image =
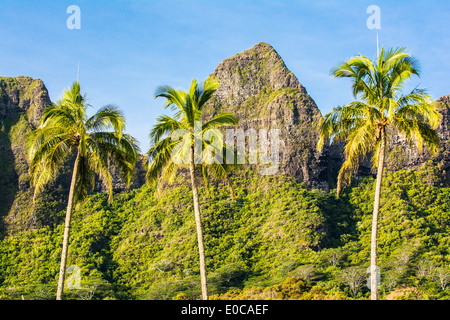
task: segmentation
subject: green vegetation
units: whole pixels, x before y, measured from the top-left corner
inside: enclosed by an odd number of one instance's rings
[[[367,299],[370,294],[364,283],[369,275],[363,271],[364,281],[352,278],[351,268],[367,269],[369,257],[374,178],[367,178],[356,181],[337,198],[334,193],[326,194],[316,190],[308,191],[292,179],[284,177],[265,177],[246,171],[232,177],[237,200],[231,202],[226,186],[218,182],[209,199],[204,188],[199,188],[204,231],[210,298],[337,299]],[[69,248],[68,265],[78,265],[81,270],[81,289],[65,290],[67,299],[199,299],[201,294],[195,224],[192,212],[192,195],[187,178],[179,176],[170,189],[159,191],[147,186],[117,195],[114,202],[109,203],[105,194],[92,194],[74,212],[71,244]],[[449,269],[450,188],[440,181],[441,171],[427,164],[419,171],[402,171],[386,174],[383,183],[383,188],[390,197],[381,197],[379,237],[379,265],[382,277],[381,300],[390,294],[402,299],[449,299],[449,285],[443,291],[437,270]],[[7,237],[0,242],[0,298],[54,298],[60,259],[63,223],[50,227],[43,227],[29,232]],[[404,295],[399,293],[402,288],[407,288]],[[63,218],[64,210],[56,214]],[[351,283],[357,284],[352,291]]]

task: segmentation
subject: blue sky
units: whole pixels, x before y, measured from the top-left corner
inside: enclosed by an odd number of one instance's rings
[[[164,0],[107,1],[91,0],[58,0],[50,1],[0,0],[0,76],[26,75],[44,80],[52,100],[56,101],[77,76],[77,64],[80,63],[80,82],[94,110],[106,104],[115,104],[123,110],[127,119],[127,131],[139,139],[143,153],[148,149],[148,134],[157,116],[163,114],[163,101],[153,99],[157,85],[168,84],[178,88],[187,88],[194,78],[205,80],[223,59],[245,50],[262,41],[271,44],[284,60],[287,66],[307,89],[324,115],[334,107],[352,101],[349,82],[345,79],[332,79],[329,74],[334,66],[356,53],[372,57],[376,56],[376,31],[366,28],[367,6],[374,4],[381,8],[380,46],[404,46],[420,61],[422,78],[413,80],[410,86],[426,87],[435,99],[450,93],[449,77],[450,71],[450,2],[446,0],[426,1],[334,0],[321,1],[285,0],[192,0],[186,1]],[[70,16],[65,10],[73,3],[81,8],[81,30],[69,30],[65,23]]]

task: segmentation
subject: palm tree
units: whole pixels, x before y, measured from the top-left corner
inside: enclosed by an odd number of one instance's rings
[[[344,107],[336,107],[322,118],[320,137],[317,148],[322,149],[326,138],[345,140],[344,152],[346,157],[339,172],[337,190],[338,196],[345,183],[349,182],[353,173],[358,169],[360,157],[365,154],[372,153],[372,167],[377,170],[373,214],[371,242],[371,300],[377,300],[377,279],[376,270],[377,248],[377,231],[382,179],[389,134],[402,134],[422,152],[424,143],[432,152],[439,145],[439,138],[435,130],[440,122],[441,116],[435,108],[430,97],[425,90],[416,88],[407,94],[402,94],[404,83],[414,75],[419,76],[417,62],[406,52],[405,48],[395,48],[386,50],[382,49],[376,61],[372,61],[365,56],[357,55],[350,58],[344,63],[332,70],[333,77],[347,77],[352,79],[352,92],[355,100]]]
[[[207,184],[208,170],[219,179],[228,181],[228,175],[231,164],[225,164],[223,160],[223,152],[225,147],[218,128],[227,125],[234,125],[238,124],[238,118],[233,113],[222,113],[201,125],[202,110],[218,87],[218,83],[210,78],[200,85],[195,79],[192,83],[189,92],[175,89],[169,86],[160,86],[156,92],[156,97],[161,97],[166,99],[165,109],[169,107],[175,112],[173,118],[165,115],[158,118],[150,134],[151,146],[148,152],[149,166],[146,177],[149,183],[157,181],[159,178],[168,182],[172,182],[179,167],[189,167],[194,206],[194,213],[196,225],[199,255],[202,299],[208,300],[205,254],[197,181],[196,164],[201,167],[201,174]],[[207,135],[211,138],[204,139]]]
[[[57,293],[57,300],[61,300],[63,292],[68,248],[71,216],[75,202],[83,199],[87,194],[88,189],[93,187],[96,173],[106,186],[109,196],[109,201],[113,200],[112,179],[109,169],[111,160],[120,171],[124,180],[130,184],[139,149],[133,137],[123,133],[125,126],[125,119],[119,110],[110,105],[104,106],[89,118],[86,113],[87,106],[86,97],[81,95],[79,82],[74,82],[70,89],[65,90],[60,101],[47,107],[44,111],[40,126],[35,130],[31,132],[27,139],[27,154],[30,165],[31,182],[35,189],[35,197],[55,175],[68,158],[76,155],[72,175],[65,221],[64,234]]]

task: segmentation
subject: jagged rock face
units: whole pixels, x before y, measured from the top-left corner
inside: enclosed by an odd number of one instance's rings
[[[392,134],[389,143],[389,151],[387,159],[387,169],[393,171],[403,169],[407,170],[412,169],[416,169],[425,162],[430,161],[441,166],[444,171],[450,169],[450,95],[446,95],[434,102],[437,110],[442,114],[442,120],[437,130],[437,132],[441,140],[440,145],[435,153],[431,153],[425,147],[421,153],[415,146],[410,144],[403,135]]]
[[[3,218],[0,224],[1,229],[6,228],[12,232],[34,224],[33,210],[30,205],[32,197],[32,191],[30,187],[28,171],[29,165],[26,157],[25,146],[25,137],[32,130],[36,128],[46,106],[51,104],[47,89],[41,80],[28,77],[18,77],[12,78],[0,77],[0,204],[0,218]]]
[[[273,129],[279,129],[279,167],[278,174],[294,177],[299,181],[305,183],[310,187],[327,189],[328,183],[326,160],[326,152],[320,153],[316,151],[316,144],[318,140],[318,125],[321,115],[313,99],[308,95],[306,90],[299,82],[293,73],[287,69],[282,59],[270,45],[265,43],[259,43],[252,48],[229,58],[220,63],[212,75],[219,81],[220,85],[213,97],[212,101],[205,109],[205,120],[222,112],[233,112],[239,116],[240,122],[237,128],[245,130],[252,129],[256,130],[265,129],[269,131]]]
[[[37,126],[38,122],[41,117],[45,107],[51,103],[47,90],[42,80],[33,78],[20,76],[14,78],[0,77],[0,120],[4,120],[7,116],[15,116],[16,114],[27,113],[28,120],[33,126]]]
[[[0,151],[3,157],[13,159],[15,166],[15,172],[18,177],[18,188],[21,190],[30,186],[25,182],[28,169],[28,163],[26,159],[24,138],[26,134],[37,126],[45,107],[51,103],[47,90],[42,80],[28,77],[20,77],[12,78],[0,77],[0,119],[2,126],[2,131],[0,141]],[[2,175],[5,176],[5,170]]]

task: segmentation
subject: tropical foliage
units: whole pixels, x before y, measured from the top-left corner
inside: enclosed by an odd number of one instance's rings
[[[354,266],[366,271],[370,254],[371,219],[374,190],[374,179],[369,177],[355,182],[337,198],[334,193],[326,194],[319,191],[309,191],[291,179],[283,177],[261,177],[249,171],[232,177],[237,200],[230,202],[227,187],[217,184],[216,192],[208,200],[205,187],[199,188],[203,217],[210,298],[260,298],[272,295],[272,299],[289,299],[285,289],[276,287],[290,277],[308,279],[304,283],[291,280],[292,298],[317,299],[367,299],[370,293],[364,280],[355,295],[342,273]],[[169,299],[200,299],[199,266],[196,244],[195,223],[192,213],[192,193],[184,177],[177,177],[171,191],[155,196],[156,188],[147,186],[117,195],[114,202],[109,203],[107,194],[92,194],[73,214],[72,240],[69,246],[68,265],[78,265],[81,270],[81,290],[66,290],[66,299],[80,299],[94,290],[93,299]],[[442,170],[426,163],[420,171],[401,171],[386,174],[382,187],[391,196],[381,200],[379,238],[380,247],[378,260],[382,278],[381,299],[392,297],[407,299],[448,299],[450,295],[449,286],[442,290],[437,270],[449,267],[450,229],[450,188],[441,181]],[[0,242],[0,285],[2,298],[22,298],[36,299],[54,297],[61,250],[58,245],[62,240],[63,222],[51,227],[47,227],[5,238]],[[62,221],[65,213],[60,211],[57,215]]]

